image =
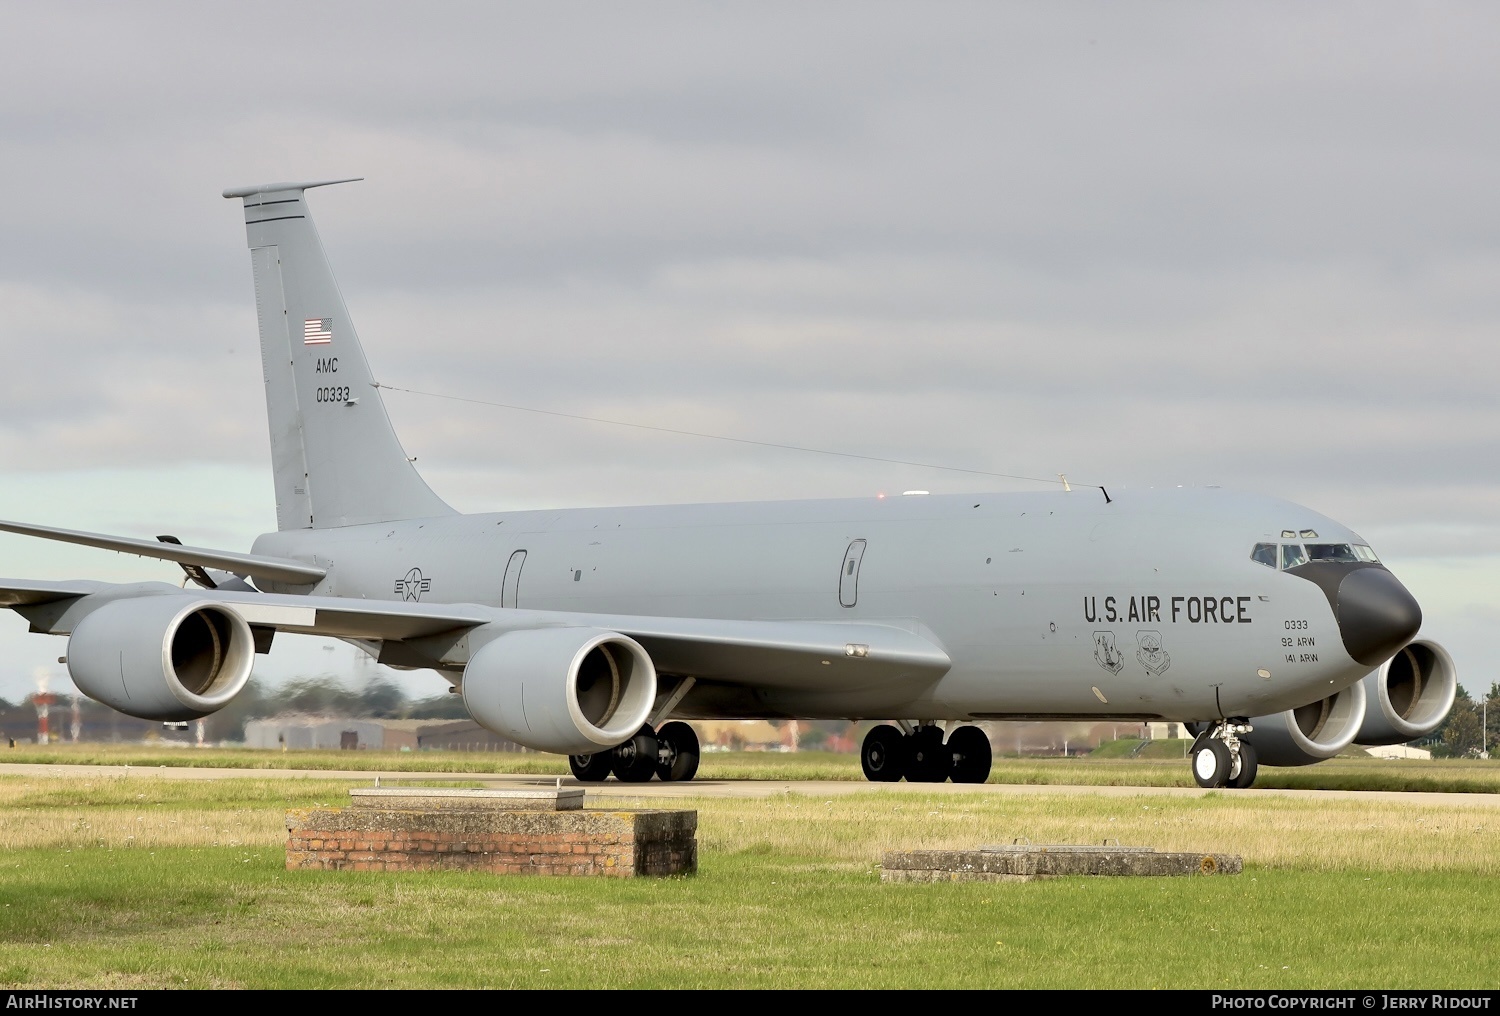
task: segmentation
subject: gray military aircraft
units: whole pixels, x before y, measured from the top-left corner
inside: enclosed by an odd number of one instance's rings
[[[700,751],[688,718],[900,718],[871,729],[861,751],[869,780],[984,782],[991,768],[991,745],[976,720],[1187,720],[1199,731],[1189,763],[1200,786],[1249,786],[1260,764],[1303,765],[1330,757],[1351,743],[1402,743],[1437,729],[1455,700],[1456,668],[1442,646],[1414,639],[1422,621],[1417,602],[1354,531],[1295,503],[1212,488],[959,495],[457,514],[427,487],[398,442],[310,215],[305,191],[342,180],[231,188],[224,197],[242,199],[250,248],[271,440],[278,527],[242,553],[18,523],[0,523],[6,531],[178,562],[194,584],[0,580],[0,603],[23,614],[35,632],[68,636],[66,666],[81,692],[134,716],[177,722],[209,714],[233,700],[278,631],[340,637],[394,668],[433,668],[453,682],[476,721],[522,746],[568,755],[579,780],[691,780]]]

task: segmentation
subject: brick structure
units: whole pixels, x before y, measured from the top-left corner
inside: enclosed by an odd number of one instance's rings
[[[1029,847],[1002,847],[961,850],[892,851],[883,857],[881,881],[920,882],[980,881],[993,882],[1023,882],[1067,876],[1150,876],[1233,875],[1242,872],[1242,859],[1237,855],[1210,853],[1158,852],[1149,848],[1127,847],[1112,848],[1060,845]]]
[[[696,872],[696,811],[616,810],[536,810],[444,797],[423,805],[418,794],[407,793],[384,800],[357,797],[353,807],[288,811],[287,869],[406,871],[423,870],[468,870],[515,874],[637,876],[661,876]]]

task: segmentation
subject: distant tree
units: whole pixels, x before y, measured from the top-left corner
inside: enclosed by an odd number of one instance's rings
[[[410,701],[405,707],[402,714],[405,718],[416,719],[469,719],[469,714],[463,702],[462,695],[446,693],[429,697]]]
[[[1491,753],[1500,752],[1500,682],[1492,682],[1488,693],[1486,707],[1481,713],[1486,733],[1485,745]]]
[[[1481,746],[1481,732],[1479,712],[1474,707],[1473,702],[1466,699],[1456,702],[1447,722],[1443,728],[1441,741],[1434,749],[1434,753],[1447,757],[1460,757],[1471,751],[1478,751]]]
[[[407,703],[406,696],[398,686],[383,678],[376,678],[356,689],[348,687],[332,676],[324,675],[290,682],[279,689],[275,696],[278,713],[295,713],[355,717],[392,718],[401,715]]]
[[[364,686],[358,693],[359,702],[364,715],[380,718],[396,718],[404,715],[408,704],[407,696],[399,686],[381,677],[377,677]]]
[[[830,735],[827,730],[814,727],[799,733],[799,747],[805,750],[818,750],[828,739]]]
[[[211,741],[243,741],[245,724],[251,720],[293,713],[354,718],[396,718],[407,714],[409,702],[401,688],[388,680],[378,678],[352,690],[331,675],[298,679],[272,689],[253,676],[242,692],[227,706],[205,719],[205,738]],[[458,717],[467,716],[460,701]]]
[[[244,727],[249,720],[261,718],[274,713],[274,704],[260,681],[253,676],[240,693],[225,707],[205,719],[205,739],[212,742],[227,741],[240,741],[244,739]]]

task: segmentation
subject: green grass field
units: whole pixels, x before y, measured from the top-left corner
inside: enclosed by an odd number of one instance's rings
[[[1483,802],[1326,800],[1276,798],[1059,795],[933,795],[876,789],[826,800],[793,791],[767,799],[699,798],[673,803],[700,813],[701,871],[694,877],[627,881],[437,873],[287,872],[282,849],[286,808],[345,801],[350,781],[287,779],[268,772],[264,778],[205,782],[133,777],[0,779],[0,983],[8,987],[916,987],[1494,987],[1500,973],[1491,949],[1500,927],[1500,811]],[[1247,871],[1236,878],[1071,879],[1029,884],[882,885],[876,866],[885,849],[978,845],[1023,836],[1035,842],[1101,842],[1242,853]]]
[[[86,764],[328,770],[398,770],[416,773],[569,775],[565,757],[528,753],[337,751],[280,751],[256,749],[163,749],[142,745],[66,744],[46,747],[27,746],[0,751],[0,762]],[[1500,793],[1500,762],[1485,760],[1386,760],[1340,757],[1312,766],[1293,768],[1262,767],[1256,786],[1271,788]],[[996,757],[989,783],[1041,785],[1194,786],[1183,752],[1184,741],[1157,742],[1139,757],[1123,757],[1137,741],[1110,744],[1096,758]],[[822,752],[770,753],[705,753],[699,774],[705,780],[834,780],[864,782],[857,756]]]

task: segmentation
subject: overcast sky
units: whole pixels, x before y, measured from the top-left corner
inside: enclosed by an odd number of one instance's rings
[[[1471,690],[1500,678],[1500,59],[1500,9],[1491,4],[743,3],[303,3],[253,5],[0,3],[0,182],[10,197],[0,230],[0,517],[241,549],[275,523],[249,264],[239,204],[217,196],[232,184],[363,175],[367,182],[313,192],[310,202],[377,378],[391,385],[690,430],[1120,487],[1212,483],[1290,497],[1360,530],[1424,604],[1427,633],[1449,645]],[[402,439],[437,492],[463,510],[1036,487],[1023,483],[677,438],[392,392],[387,403]],[[173,566],[0,535],[0,576],[180,579]],[[23,695],[66,646],[0,617],[0,696]],[[352,672],[352,651],[289,638],[261,669],[271,677],[318,668]]]

